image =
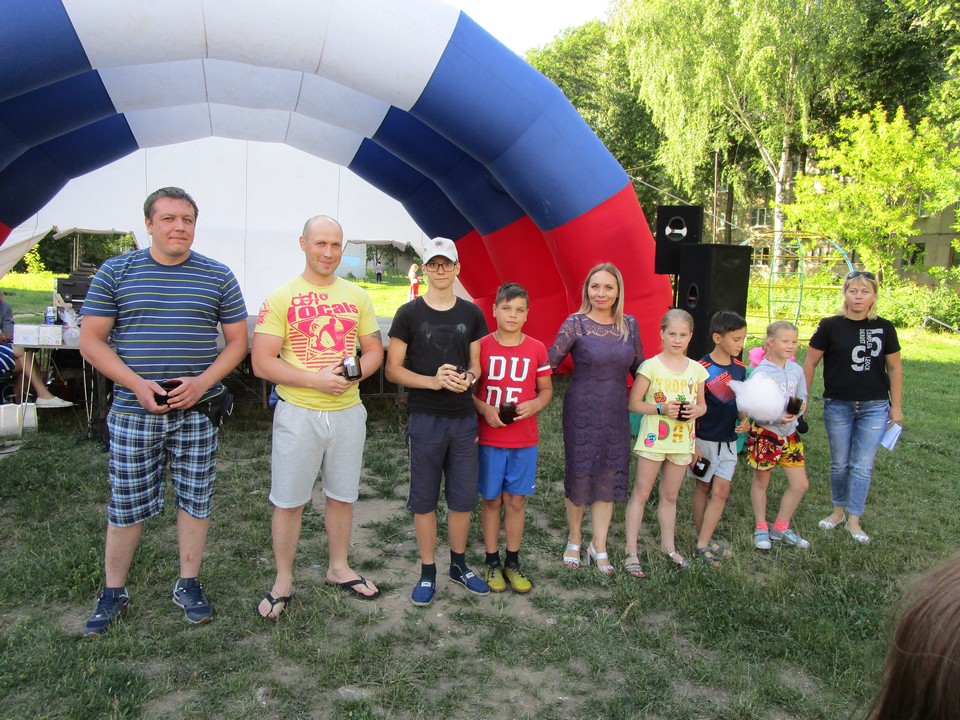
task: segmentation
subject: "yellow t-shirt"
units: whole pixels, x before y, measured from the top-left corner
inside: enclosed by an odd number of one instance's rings
[[[255,332],[283,338],[280,354],[282,360],[299,369],[314,371],[342,362],[343,358],[356,354],[359,337],[377,332],[379,328],[371,300],[364,289],[338,276],[332,286],[315,286],[299,276],[271,292],[264,302],[258,316]],[[326,411],[346,409],[360,403],[358,384],[354,385],[339,397],[310,388],[279,385],[276,390],[283,400],[307,408]]]
[[[642,400],[654,404],[680,400],[696,404],[699,386],[708,379],[709,375],[706,369],[696,361],[690,359],[683,373],[675,373],[668,369],[656,355],[642,364],[637,373],[649,379],[650,384]],[[635,450],[669,454],[691,454],[695,448],[695,421],[683,421],[653,414],[643,416]]]

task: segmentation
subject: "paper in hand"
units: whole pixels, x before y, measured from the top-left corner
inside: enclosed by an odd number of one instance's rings
[[[880,444],[888,450],[892,451],[897,443],[902,431],[902,426],[897,423],[893,423],[888,427],[881,440]]]

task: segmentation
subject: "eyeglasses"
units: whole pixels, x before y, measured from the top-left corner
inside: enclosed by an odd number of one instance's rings
[[[428,262],[424,264],[425,269],[431,272],[435,272],[441,268],[447,272],[452,272],[457,264],[452,261],[446,261],[444,262]]]
[[[876,280],[876,276],[874,273],[867,271],[851,271],[846,277],[847,280],[862,276],[870,280]]]

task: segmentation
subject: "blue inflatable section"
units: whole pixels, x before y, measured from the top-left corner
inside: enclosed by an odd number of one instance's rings
[[[523,211],[484,166],[471,156],[408,113],[392,107],[372,139],[395,155],[435,181],[451,201],[481,234],[489,234],[514,222],[524,215]]]
[[[376,143],[368,139],[364,141],[349,166],[350,170],[401,203],[420,228],[430,237],[460,238],[474,229],[438,186],[430,179],[396,157]]]
[[[124,117],[115,115],[65,134],[34,147],[18,157],[0,175],[0,206],[3,210],[3,221],[12,226],[24,222],[55,195],[71,179],[101,167],[139,149]]]
[[[626,174],[555,85],[498,42],[463,13],[429,83],[411,113],[461,148],[469,148],[472,155],[488,168],[523,210],[545,231],[564,224],[608,200],[630,182]],[[490,108],[501,108],[500,113],[491,113]]]
[[[60,0],[4,0],[0,25],[0,101],[92,69],[85,51]]]

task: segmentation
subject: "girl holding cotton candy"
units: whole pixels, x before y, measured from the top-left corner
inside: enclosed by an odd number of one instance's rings
[[[808,487],[803,446],[797,431],[798,417],[806,408],[806,384],[802,368],[790,359],[795,353],[798,341],[798,329],[790,322],[778,321],[768,325],[765,346],[766,355],[745,384],[730,383],[737,396],[738,408],[754,418],[747,444],[748,462],[754,469],[751,500],[755,516],[754,544],[758,550],[770,550],[772,540],[804,549],[810,548],[810,543],[790,528],[790,521]],[[767,491],[772,470],[778,466],[782,468],[788,482],[772,528],[766,523]]]

